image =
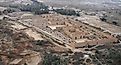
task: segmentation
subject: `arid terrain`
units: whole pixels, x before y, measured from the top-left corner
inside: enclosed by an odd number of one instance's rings
[[[121,65],[121,28],[120,21],[121,13],[120,9],[121,7],[120,5],[121,1],[117,0],[116,1],[112,0],[104,0],[100,1],[94,0],[84,0],[86,1],[80,0],[31,0],[1,0],[0,3],[0,65]]]
[[[75,8],[86,11],[87,12],[103,13],[107,15],[109,17],[106,18],[108,23],[111,23],[115,21],[116,23],[117,21],[117,25],[121,26],[121,21],[120,23],[121,19],[121,14],[120,16],[121,10],[121,1],[119,0],[42,0],[43,2],[44,3],[45,3],[51,6],[58,7],[71,8]]]

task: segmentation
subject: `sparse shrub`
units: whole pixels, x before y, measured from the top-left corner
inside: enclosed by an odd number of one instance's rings
[[[72,16],[72,15],[76,16],[80,16],[81,15],[74,10],[72,9],[55,9],[54,11],[58,13],[63,15],[67,15]]]
[[[36,45],[44,45],[49,43],[49,41],[45,40],[37,40],[36,43]]]
[[[107,22],[107,19],[105,17],[101,17],[100,20],[106,22]]]
[[[9,7],[20,9],[22,11],[27,11],[32,12],[39,15],[40,14],[44,14],[49,13],[48,6],[44,5],[46,4],[40,3],[38,3],[34,2],[36,3],[25,5],[21,4],[13,5],[9,5]]]
[[[106,57],[110,60],[107,62],[111,62],[110,65],[116,65],[114,64],[119,65],[121,65],[121,51],[113,49],[109,49],[109,55]]]
[[[104,64],[109,65],[121,65],[121,50],[115,48],[113,49],[106,49],[105,51],[98,54],[96,54],[96,57],[99,59],[104,59],[99,61],[104,62]]]
[[[46,53],[44,57],[43,64],[44,65],[68,65],[68,60],[60,56],[55,55],[51,53]]]

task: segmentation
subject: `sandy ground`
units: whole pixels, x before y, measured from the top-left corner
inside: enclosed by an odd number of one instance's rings
[[[6,22],[13,24],[10,26],[16,29],[20,29],[18,30],[22,29],[25,29],[26,27],[19,24],[12,21],[8,21]]]
[[[26,29],[24,28],[28,28],[18,23],[16,23],[12,21],[8,21],[8,22],[14,24],[10,26],[16,29],[20,29],[19,30],[25,29],[24,32],[29,35],[29,36],[34,38],[36,40],[44,40],[41,36],[41,34],[37,33],[39,32],[34,31],[31,29]]]
[[[26,29],[25,32],[26,33],[31,37],[32,37],[36,40],[44,40],[41,36],[40,34],[35,31],[34,31],[31,29]]]
[[[93,16],[85,16],[81,17],[78,17],[77,19],[82,21],[83,22],[88,24],[92,26],[99,27],[106,31],[110,32],[114,34],[121,34],[121,27],[120,27],[106,23],[107,22],[102,22],[97,18],[99,17]]]

